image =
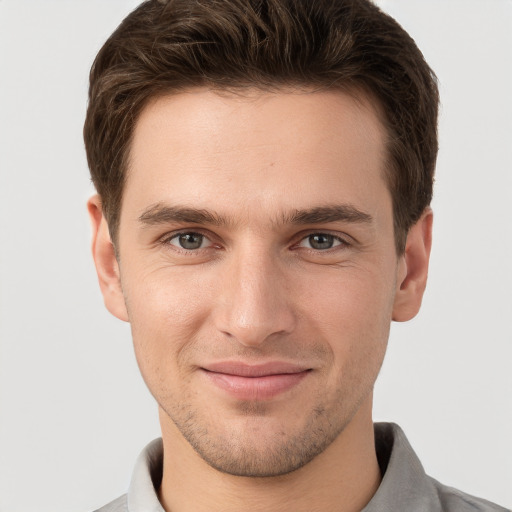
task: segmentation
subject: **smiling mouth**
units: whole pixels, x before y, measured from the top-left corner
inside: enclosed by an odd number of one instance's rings
[[[236,399],[253,401],[264,400],[269,400],[296,387],[313,369],[292,364],[279,362],[273,362],[257,365],[249,365],[237,362],[222,362],[208,365],[200,369],[208,380],[220,391]]]

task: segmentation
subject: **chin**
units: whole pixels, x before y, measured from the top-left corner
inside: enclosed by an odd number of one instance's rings
[[[346,422],[341,422],[335,425],[327,421],[324,410],[316,409],[309,420],[299,425],[280,422],[270,416],[264,404],[246,404],[246,412],[249,416],[222,426],[210,424],[206,427],[200,427],[206,423],[201,421],[196,414],[189,414],[186,421],[182,422],[173,420],[183,436],[203,461],[216,470],[229,475],[244,477],[276,477],[291,473],[303,467],[324,451],[338,436],[345,426]]]

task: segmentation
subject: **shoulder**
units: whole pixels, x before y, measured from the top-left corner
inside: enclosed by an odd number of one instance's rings
[[[433,486],[437,492],[441,506],[441,510],[444,512],[511,512],[510,509],[507,509],[483,499],[465,493],[459,490],[442,484],[436,480],[429,477]]]
[[[383,478],[377,492],[363,512],[392,512],[404,510],[418,512],[512,512],[507,509],[483,499],[475,497],[441,483],[426,474],[422,465],[407,439],[404,433],[398,425],[386,423],[376,423],[375,428],[375,438],[377,455]]]
[[[127,495],[125,494],[111,502],[96,510],[95,512],[128,512],[127,499]]]

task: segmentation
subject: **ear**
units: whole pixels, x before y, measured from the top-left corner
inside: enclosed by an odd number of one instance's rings
[[[121,285],[119,266],[111,239],[107,223],[102,211],[101,200],[99,195],[94,195],[88,200],[87,205],[92,227],[92,252],[98,277],[100,287],[106,308],[115,316],[124,321],[129,321]]]
[[[429,260],[431,249],[433,214],[431,208],[427,207],[418,221],[410,229],[407,236],[406,247],[404,253],[399,260],[397,287],[393,310],[392,319],[400,322],[412,319],[418,312],[420,308],[427,281]]]

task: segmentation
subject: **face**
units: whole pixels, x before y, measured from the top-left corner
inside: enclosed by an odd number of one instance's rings
[[[301,467],[328,448],[371,401],[372,388],[384,356],[391,318],[396,313],[407,273],[407,260],[395,253],[391,197],[384,178],[384,130],[371,105],[339,92],[255,92],[245,96],[222,94],[200,89],[157,99],[144,110],[136,125],[121,213],[118,253],[120,258],[111,281],[119,278],[121,286],[103,285],[106,303],[113,313],[131,323],[136,356],[145,381],[160,406],[163,430],[175,429],[212,467],[236,475],[265,476],[283,474]]]

